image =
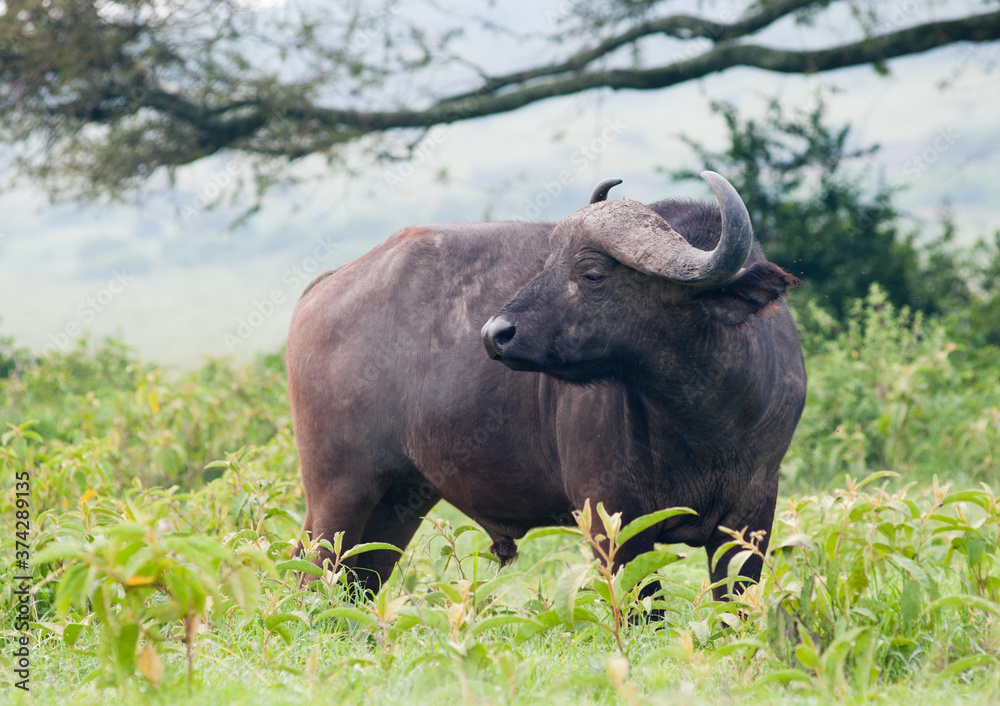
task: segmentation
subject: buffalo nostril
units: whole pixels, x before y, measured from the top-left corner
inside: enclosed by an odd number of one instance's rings
[[[494,333],[493,338],[494,342],[499,346],[502,346],[509,342],[514,336],[516,332],[516,328],[512,323],[505,328]]]

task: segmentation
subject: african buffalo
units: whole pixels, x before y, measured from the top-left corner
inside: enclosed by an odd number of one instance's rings
[[[652,548],[655,542],[704,546],[710,557],[729,538],[719,527],[770,532],[776,500],[779,467],[803,408],[806,381],[800,344],[783,296],[798,281],[765,259],[753,239],[748,213],[733,187],[717,173],[703,172],[719,205],[670,199],[647,206],[631,200],[604,200],[615,179],[600,183],[588,205],[556,224],[509,222],[433,225],[406,229],[353,262],[321,275],[305,290],[293,315],[287,346],[289,393],[307,503],[305,529],[313,539],[344,531],[344,546],[378,540],[405,548],[426,512],[442,497],[483,526],[493,541],[492,550],[503,564],[517,556],[515,542],[533,527],[571,522],[571,511],[601,501],[627,521],[664,507],[687,506],[699,514],[675,516],[627,541],[619,555],[622,563]],[[365,589],[377,590],[398,560],[398,553],[376,550],[349,559]],[[761,561],[752,559],[743,565],[742,576],[759,579]],[[725,578],[731,551],[711,571],[713,582]]]

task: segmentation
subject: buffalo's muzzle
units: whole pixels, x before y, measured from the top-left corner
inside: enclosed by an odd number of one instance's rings
[[[503,357],[505,348],[513,338],[516,332],[516,327],[502,316],[495,316],[490,318],[482,328],[481,333],[484,345],[490,358],[496,360]]]

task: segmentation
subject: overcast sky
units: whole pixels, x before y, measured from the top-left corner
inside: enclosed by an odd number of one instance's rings
[[[552,100],[507,114],[440,128],[426,144],[419,163],[375,168],[354,180],[330,173],[301,187],[274,190],[247,226],[228,232],[235,209],[199,210],[200,199],[240,175],[241,161],[223,154],[182,170],[177,187],[144,195],[139,204],[122,206],[50,205],[39,190],[26,186],[0,195],[0,332],[33,349],[66,345],[83,332],[100,336],[119,333],[147,359],[189,366],[203,357],[276,350],[283,342],[292,305],[307,281],[320,271],[357,257],[396,231],[413,223],[514,218],[558,220],[584,204],[594,183],[611,175],[625,180],[612,194],[647,201],[678,195],[709,198],[707,186],[671,183],[656,168],[699,167],[679,134],[717,148],[723,145],[724,125],[707,107],[713,99],[733,101],[745,116],[762,115],[768,98],[777,96],[786,107],[807,106],[819,89],[835,87],[841,91],[828,98],[830,123],[851,123],[856,146],[882,145],[873,165],[890,185],[908,185],[898,198],[900,208],[932,224],[944,203],[951,204],[962,241],[971,242],[1000,228],[996,186],[1000,181],[1000,45],[959,45],[891,62],[889,78],[863,66],[811,77],[776,75],[752,69],[734,69],[700,81],[654,92],[602,91]],[[843,39],[843,23],[834,18],[807,30],[788,22],[769,30],[758,40],[775,47],[824,46]],[[530,45],[506,47],[491,39],[471,35],[463,49],[476,58],[504,70],[538,58]],[[545,21],[545,8],[558,9],[559,1],[503,3],[495,12]],[[643,48],[652,60],[679,50],[666,41]],[[981,3],[954,2],[937,11],[947,14]],[[563,170],[572,176],[567,187],[554,186]],[[323,168],[308,160],[303,169],[314,172]]]

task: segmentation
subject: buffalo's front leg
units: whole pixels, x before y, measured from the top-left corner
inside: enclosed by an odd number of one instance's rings
[[[658,529],[655,525],[627,540],[624,544],[616,547],[612,569],[614,573],[640,555],[650,551],[654,550]],[[594,503],[591,508],[590,530],[591,536],[606,535],[606,530]],[[592,543],[594,556],[599,562],[606,563],[609,549],[609,542],[606,538]],[[640,590],[639,601],[651,596],[660,590],[661,585],[658,580],[649,583]],[[623,527],[638,516],[633,513],[622,513],[621,527]],[[664,617],[662,609],[654,609],[649,617],[655,620],[660,620]],[[634,622],[641,622],[641,618],[634,614],[628,617]]]
[[[753,554],[746,559],[739,571],[739,575],[743,580],[735,580],[732,595],[737,596],[743,593],[750,584],[758,582],[761,575],[763,564],[762,556],[766,555],[770,537],[776,501],[775,496],[763,499],[755,515],[746,522],[729,529],[744,530],[744,537],[748,542],[754,532],[763,532],[762,538],[756,546],[760,554]],[[725,551],[712,567],[713,560],[718,549],[733,539],[731,535],[717,530],[705,545],[709,563],[711,580],[713,584],[727,579],[729,575],[729,564],[735,556],[747,548],[742,546],[735,546]],[[728,600],[728,585],[723,584],[713,588],[713,596],[715,600]]]

